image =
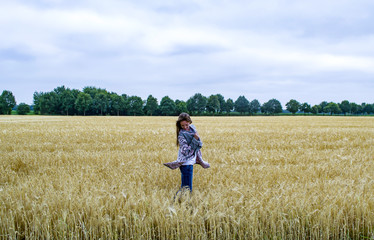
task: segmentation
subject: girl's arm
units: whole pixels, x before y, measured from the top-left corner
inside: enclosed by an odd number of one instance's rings
[[[193,154],[194,152],[202,147],[202,143],[200,140],[196,140],[196,138],[193,138],[189,146],[186,139],[185,138],[181,133],[178,137],[179,144],[180,146],[180,150],[181,154],[186,155],[184,156],[189,156]]]
[[[194,136],[194,137],[196,140],[200,140],[198,133],[196,132]]]
[[[201,149],[202,145],[202,142],[197,131],[195,126],[191,124],[190,126],[191,128],[195,133],[193,137],[195,138],[193,140],[197,139],[196,140],[198,141],[198,145],[199,145]],[[195,143],[196,145],[196,142]]]

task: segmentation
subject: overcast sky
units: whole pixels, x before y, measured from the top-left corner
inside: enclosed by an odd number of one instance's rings
[[[186,100],[197,92],[207,96],[219,93],[234,100],[243,95],[249,100],[258,99],[261,104],[272,98],[278,99],[284,106],[291,98],[314,105],[324,101],[340,102],[344,100],[359,103],[374,103],[374,0],[202,0],[162,0],[158,1],[140,0],[0,0],[0,90],[11,90],[15,96],[17,103],[25,102],[32,105],[34,91],[46,92],[63,85],[67,87],[81,90],[86,86],[100,87],[119,94],[137,95],[145,99],[151,94],[160,101],[166,94],[173,99]]]

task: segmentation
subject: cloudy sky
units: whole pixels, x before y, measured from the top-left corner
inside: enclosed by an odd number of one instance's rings
[[[173,99],[186,100],[197,92],[207,96],[218,93],[235,100],[242,94],[249,100],[257,99],[262,103],[272,98],[278,99],[284,106],[291,98],[314,105],[324,101],[340,102],[345,99],[357,103],[374,103],[374,0],[215,0],[132,0],[0,0],[0,90],[11,90],[15,96],[17,103],[25,102],[32,105],[33,93],[51,91],[59,85],[81,90],[86,86],[100,87],[121,94],[136,95],[146,99],[150,93],[160,101],[166,94]]]

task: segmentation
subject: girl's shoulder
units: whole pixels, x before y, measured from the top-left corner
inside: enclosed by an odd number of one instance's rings
[[[196,132],[196,127],[192,124],[190,124],[190,128],[194,131]]]
[[[194,135],[196,132],[196,128],[192,125],[190,125],[190,129],[187,131],[183,129],[180,130],[178,136],[182,136],[186,137],[184,136]]]

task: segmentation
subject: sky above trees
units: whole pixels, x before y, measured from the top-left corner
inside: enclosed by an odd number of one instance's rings
[[[374,15],[374,2],[370,0],[293,1],[285,0],[224,1],[220,0],[193,1],[152,1],[148,0],[132,1],[109,0],[105,1],[87,0],[78,1],[66,0],[1,0],[0,5],[0,60],[0,88],[13,92],[18,103],[32,104],[33,92],[51,91],[57,86],[64,85],[71,88],[82,89],[86,86],[94,86],[117,92],[140,96],[144,99],[151,94],[159,99],[166,95],[173,99],[186,100],[196,92],[207,96],[219,93],[234,100],[241,95],[264,102],[274,97],[284,103],[292,99],[314,105],[324,101],[340,102],[346,100],[353,102],[373,102],[374,76]]]

